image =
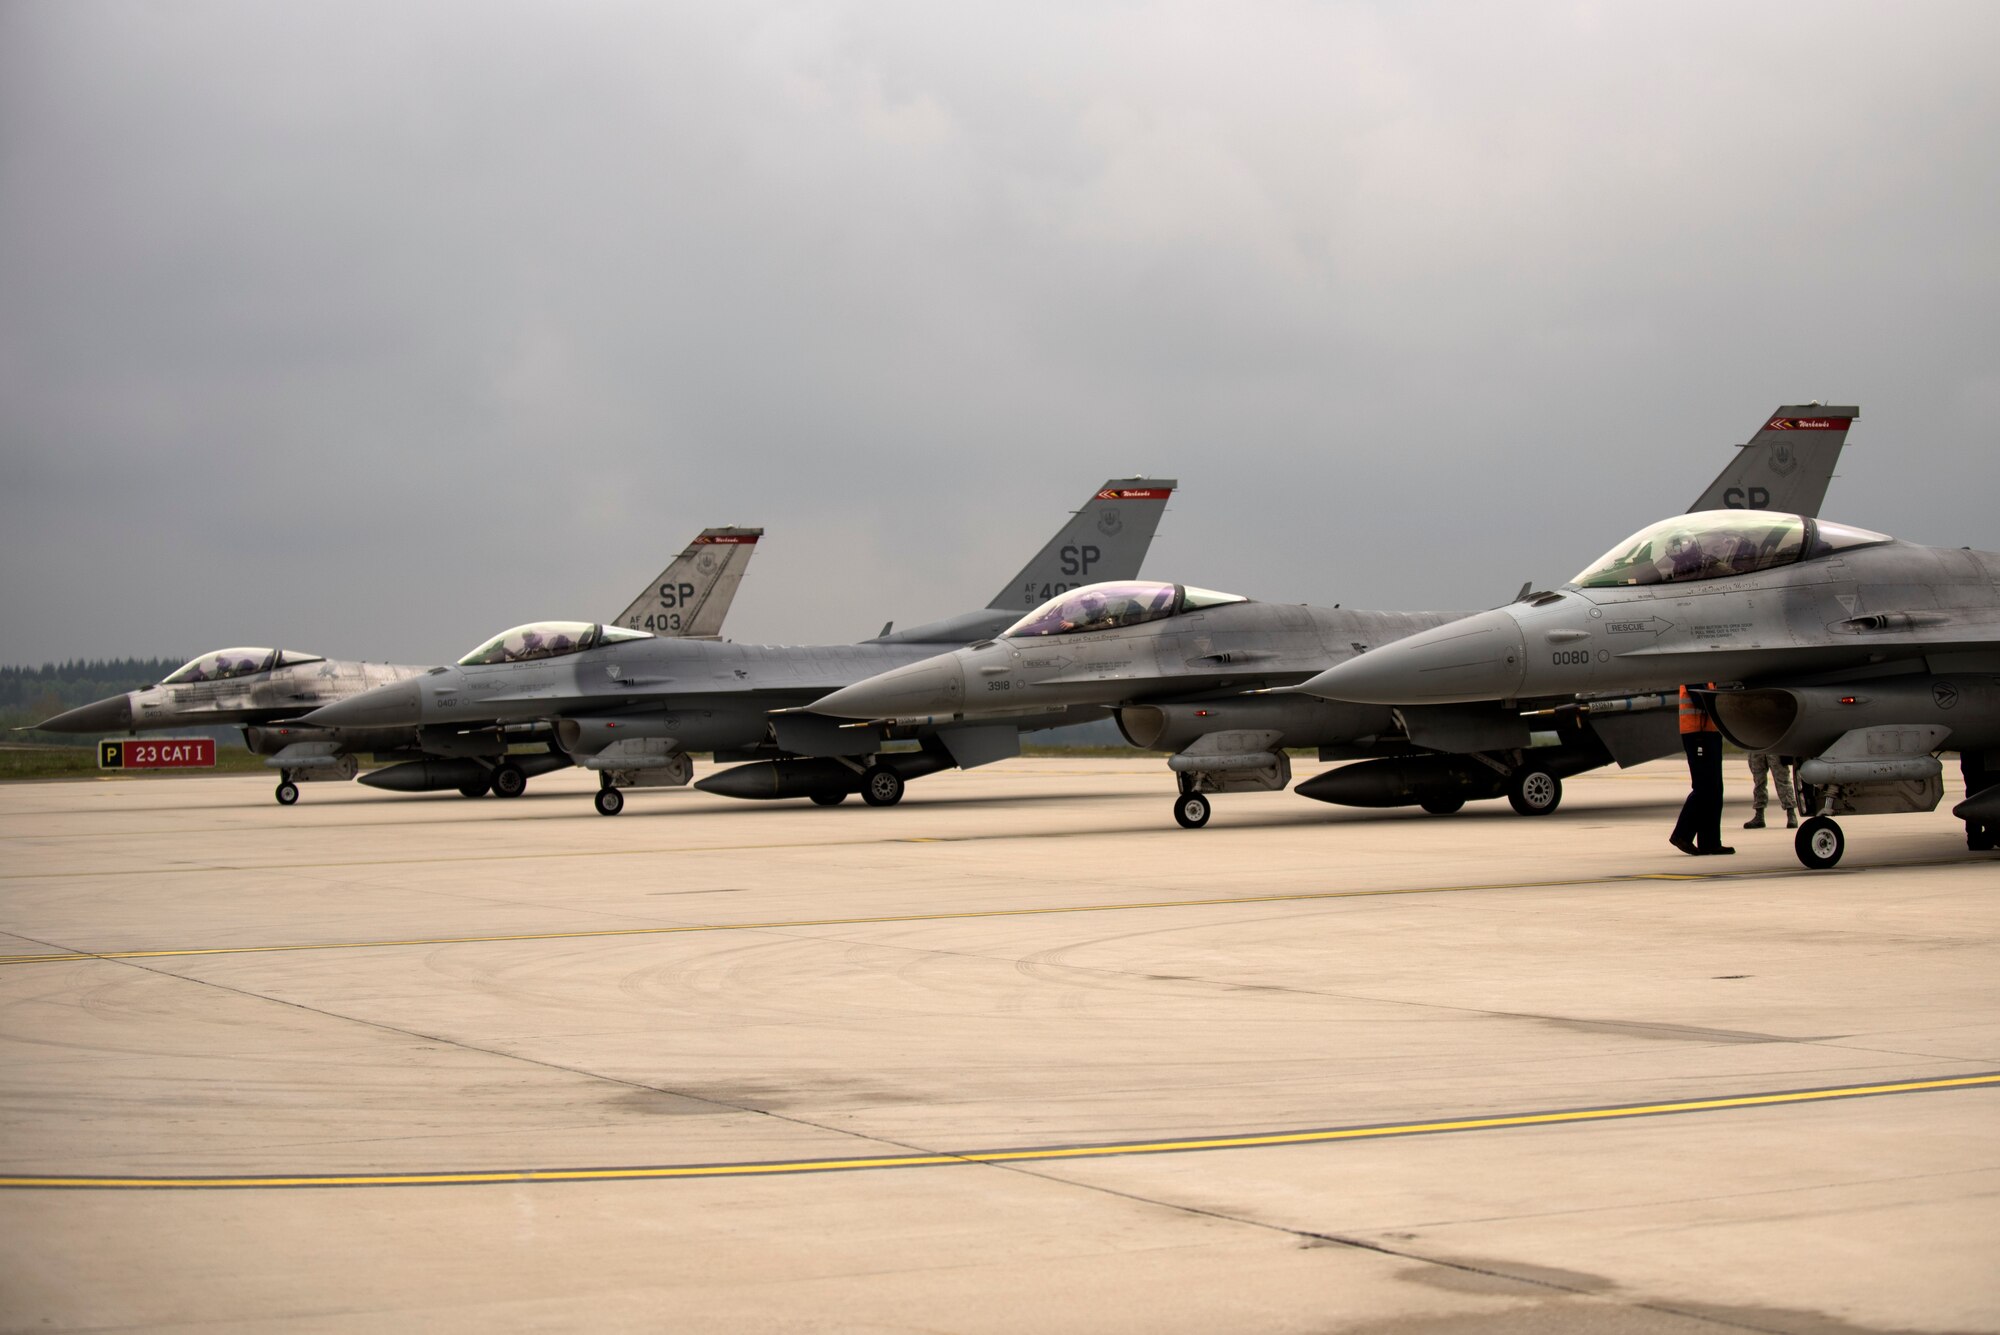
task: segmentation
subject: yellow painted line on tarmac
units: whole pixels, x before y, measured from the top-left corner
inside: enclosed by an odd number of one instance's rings
[[[350,941],[35,953],[0,955],[0,967],[95,960],[106,961],[316,951],[330,951],[773,930],[1160,910],[1527,889],[1563,888],[1652,879],[1650,875],[1637,875],[1422,887],[1403,887],[989,909],[865,916],[856,916],[494,934],[479,934]],[[1730,872],[1682,879],[1728,879]]]
[[[0,1176],[0,1189],[83,1189],[184,1190],[481,1185],[786,1176],[883,1169],[1014,1163],[1291,1146],[1599,1122],[1999,1086],[2000,1071],[1971,1075],[1748,1094],[1629,1105],[1469,1117],[1355,1127],[1279,1131],[1172,1139],[841,1158],[699,1164],[388,1173],[137,1176],[66,1174]]]

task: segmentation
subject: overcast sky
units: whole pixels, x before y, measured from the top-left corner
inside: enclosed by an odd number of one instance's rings
[[[1104,477],[1146,471],[1182,480],[1145,572],[1278,601],[1470,608],[1566,578],[1632,528],[1685,506],[1775,405],[1811,399],[1863,405],[1826,513],[1925,542],[2000,549],[2000,6],[1989,4],[802,4],[0,1],[0,663],[277,643],[337,656],[437,662],[520,620],[611,616],[703,524],[768,527],[727,628],[739,640],[842,641],[983,604]]]

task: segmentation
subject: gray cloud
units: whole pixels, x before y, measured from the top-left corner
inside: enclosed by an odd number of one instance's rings
[[[844,639],[981,603],[1101,477],[1149,468],[1184,480],[1148,572],[1277,599],[1385,606],[1476,606],[1567,575],[1630,528],[1685,504],[1772,405],[1811,396],[1865,405],[1828,510],[1918,540],[2000,547],[1996,266],[1996,93],[1984,66],[2000,17],[1983,5],[1379,6],[919,6],[117,3],[38,0],[0,12],[0,660],[281,642],[335,654],[434,661],[520,619],[609,613],[702,523],[770,527],[730,626],[741,639]]]

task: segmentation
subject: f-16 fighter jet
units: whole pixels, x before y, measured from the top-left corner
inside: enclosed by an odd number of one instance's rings
[[[1366,761],[1318,776],[1296,791],[1319,800],[1374,807],[1416,804],[1436,813],[1455,811],[1467,800],[1506,796],[1521,815],[1546,815],[1559,805],[1563,778],[1609,763],[1634,764],[1666,754],[1679,745],[1673,718],[1626,706],[1625,715],[1564,716],[1538,739],[1517,711],[1486,708],[1385,709],[1255,692],[1296,684],[1333,663],[1464,615],[1456,612],[1391,612],[1264,604],[1169,583],[1090,587],[1055,599],[990,641],[883,674],[812,703],[812,713],[898,725],[960,726],[1030,708],[1109,706],[1133,745],[1169,752],[1179,785],[1174,817],[1185,828],[1204,826],[1211,813],[1208,794],[1285,788],[1292,780],[1287,748],[1316,746],[1322,759]],[[1754,510],[1777,500],[1817,509],[1857,408],[1808,404],[1779,408],[1700,498]]]
[[[276,801],[287,806],[298,801],[300,780],[352,780],[358,770],[358,752],[372,752],[409,762],[398,767],[408,791],[456,789],[467,796],[519,796],[530,777],[568,766],[568,758],[557,751],[508,756],[508,744],[538,740],[531,732],[495,738],[492,745],[469,749],[453,732],[427,736],[412,728],[325,729],[299,726],[294,720],[316,708],[424,673],[426,666],[330,660],[315,654],[267,648],[233,648],[200,655],[154,686],[80,706],[37,725],[37,730],[67,733],[136,732],[242,724],[246,746],[280,773]],[[715,638],[763,529],[720,527],[706,529],[643,590],[617,621],[663,635]]]
[[[601,776],[595,807],[604,816],[622,812],[625,788],[687,785],[692,778],[691,751],[712,751],[718,761],[749,762],[710,776],[697,785],[706,791],[742,798],[806,798],[831,806],[857,790],[870,806],[899,802],[907,781],[950,767],[977,764],[1018,753],[1020,731],[1078,721],[1066,710],[1019,711],[983,726],[848,728],[796,709],[860,678],[937,653],[940,648],[995,634],[1018,618],[1022,609],[1093,579],[1135,576],[1173,489],[1173,480],[1135,478],[1107,481],[1023,570],[982,611],[848,645],[795,647],[662,640],[626,626],[539,622],[506,631],[451,665],[365,693],[307,715],[305,725],[336,728],[421,727],[427,737],[455,736],[466,746],[490,745],[514,726],[548,727],[562,752]],[[364,776],[363,783],[394,782],[396,768]],[[920,750],[885,750],[887,742],[918,739]]]
[[[1940,750],[1958,750],[1968,796],[1956,808],[1972,849],[1992,849],[2000,826],[2000,554],[1913,545],[1874,532],[1794,515],[1709,511],[1659,521],[1620,543],[1562,587],[1396,642],[1334,667],[1300,687],[1314,696],[1382,705],[1450,706],[1477,701],[1563,704],[1615,692],[1670,691],[1685,683],[1724,683],[1708,700],[1725,737],[1747,749],[1796,759],[1804,813],[1794,847],[1804,866],[1824,869],[1840,861],[1845,841],[1835,815],[1933,810],[1942,798]]]

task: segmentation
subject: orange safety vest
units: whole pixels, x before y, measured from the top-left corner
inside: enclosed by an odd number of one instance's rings
[[[1679,692],[1679,730],[1682,735],[1705,732],[1715,732],[1719,730],[1714,720],[1691,695],[1688,686],[1682,685]],[[1711,689],[1714,684],[1709,682]]]

